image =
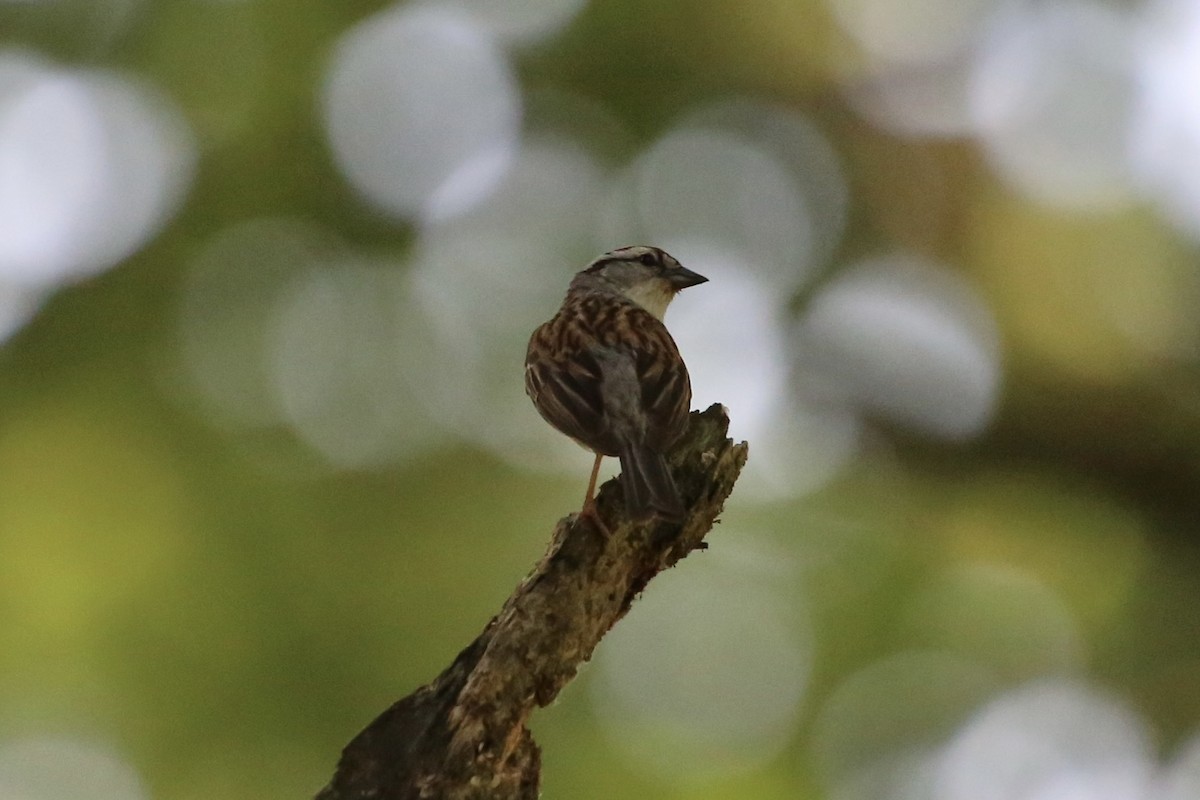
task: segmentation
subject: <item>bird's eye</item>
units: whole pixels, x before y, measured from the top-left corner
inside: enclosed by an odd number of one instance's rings
[[[651,251],[640,254],[638,261],[645,266],[657,266],[659,262],[658,259],[657,254]]]

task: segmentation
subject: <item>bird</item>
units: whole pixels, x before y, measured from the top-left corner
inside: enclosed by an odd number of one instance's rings
[[[539,413],[550,425],[596,455],[580,515],[589,515],[607,532],[596,513],[594,491],[602,458],[620,458],[620,481],[628,514],[638,522],[657,516],[675,523],[683,519],[686,509],[664,456],[685,430],[692,400],[689,374],[676,344],[662,321],[668,305],[681,290],[708,281],[659,248],[639,245],[619,248],[601,255],[574,276],[559,311],[532,333],[525,361],[525,390]]]

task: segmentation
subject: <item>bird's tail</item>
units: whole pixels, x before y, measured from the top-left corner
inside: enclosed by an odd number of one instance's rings
[[[620,477],[627,509],[634,519],[643,519],[655,512],[667,520],[678,521],[682,519],[686,510],[663,455],[645,446],[634,445],[620,454],[621,472]]]

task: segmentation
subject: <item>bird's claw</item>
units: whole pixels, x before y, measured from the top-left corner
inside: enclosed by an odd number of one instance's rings
[[[594,499],[590,499],[582,508],[577,516],[577,522],[587,517],[591,522],[606,538],[612,536],[611,531],[601,517],[598,509],[598,505]]]

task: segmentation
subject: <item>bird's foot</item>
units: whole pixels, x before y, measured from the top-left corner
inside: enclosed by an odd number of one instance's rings
[[[594,498],[589,498],[585,503],[577,516],[577,521],[587,518],[606,538],[611,537],[612,533],[601,517],[599,512],[598,505]]]

